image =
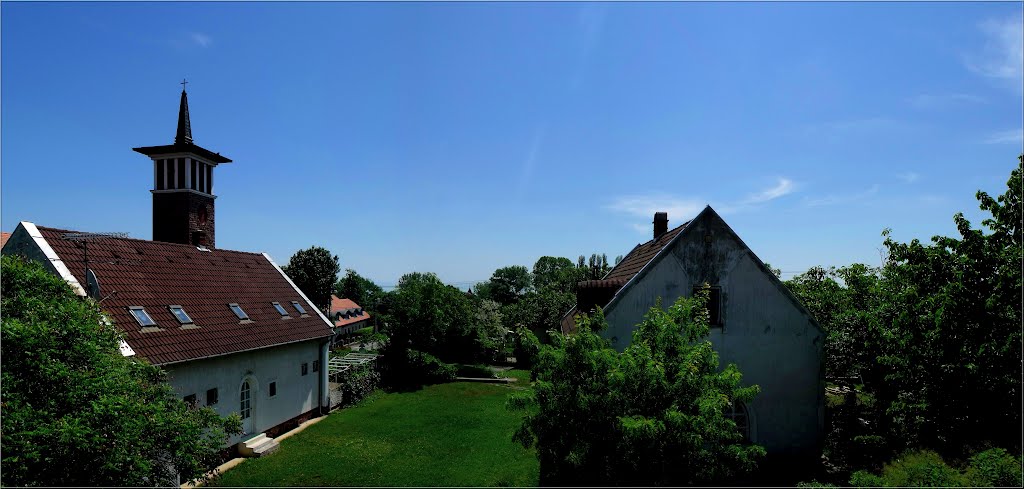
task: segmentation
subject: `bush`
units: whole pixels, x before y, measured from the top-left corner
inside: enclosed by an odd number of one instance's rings
[[[492,369],[485,365],[460,365],[457,370],[457,375],[461,377],[488,378],[494,378],[496,377]]]
[[[430,354],[414,350],[393,350],[388,352],[382,358],[382,380],[388,388],[399,390],[418,387],[423,385],[450,382],[454,381],[456,377],[456,369],[454,365],[445,363]]]
[[[541,347],[540,342],[534,333],[526,327],[519,327],[516,331],[516,336],[514,348],[514,354],[516,358],[517,368],[526,369],[531,369],[536,363],[538,359]]]
[[[1002,448],[997,448],[984,451],[971,457],[969,466],[966,471],[965,478],[968,485],[980,487],[993,487],[997,486],[1008,487],[1021,487],[1024,483],[1022,479],[1022,459],[1016,459]]]
[[[864,487],[880,487],[884,485],[882,478],[867,471],[860,470],[853,473],[850,480],[850,486],[859,488]]]
[[[853,474],[850,481],[850,486],[859,487],[958,487],[966,484],[964,477],[955,469],[946,464],[940,456],[934,452],[927,450],[915,452],[909,452],[895,461],[885,465],[882,470],[881,476],[877,476],[865,471],[858,471]]]
[[[340,389],[342,393],[342,406],[350,406],[356,404],[377,389],[380,383],[381,376],[373,364],[365,364],[353,367],[341,377]]]

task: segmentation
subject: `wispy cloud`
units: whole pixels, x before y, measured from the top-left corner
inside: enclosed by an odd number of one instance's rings
[[[655,212],[667,212],[671,220],[684,220],[694,216],[704,207],[703,201],[696,199],[690,199],[680,198],[664,194],[653,194],[645,196],[631,196],[619,197],[611,204],[606,207],[614,211],[648,219],[652,219]],[[649,230],[649,226],[645,225],[635,224],[636,229]]]
[[[202,33],[196,32],[190,32],[188,36],[191,41],[196,45],[205,48],[212,44],[212,38],[208,35]]]
[[[656,212],[667,212],[671,221],[676,222],[681,222],[693,217],[706,205],[704,200],[697,198],[684,198],[661,193],[657,194],[620,197],[605,208],[637,218],[643,218],[643,222],[632,222],[627,225],[639,232],[650,232],[651,227],[650,222]],[[749,195],[742,200],[735,202],[716,203],[715,208],[719,213],[729,214],[752,209],[759,205],[792,193],[796,190],[797,186],[791,179],[779,177],[775,185],[761,191]]]
[[[968,69],[983,76],[1008,80],[1014,83],[1019,90],[1023,90],[1022,85],[1024,81],[1024,25],[1021,21],[1019,13],[1004,19],[989,19],[977,26],[985,37],[985,41],[980,51],[969,53],[964,56],[964,62]]]
[[[791,179],[784,178],[778,178],[777,184],[773,187],[764,190],[758,193],[750,195],[744,200],[739,203],[742,205],[748,205],[766,202],[783,196],[791,193],[795,190],[795,186]]]
[[[542,124],[535,130],[534,135],[522,167],[522,172],[518,189],[517,196],[521,197],[532,179],[538,156],[546,134],[546,124]]]
[[[849,194],[832,194],[819,198],[805,198],[805,204],[812,207],[819,206],[853,203],[867,199],[877,194],[880,188],[879,184],[875,184],[866,190],[861,192]]]
[[[907,183],[914,183],[920,179],[920,175],[915,172],[907,172],[901,173],[896,175],[896,177],[903,181]]]
[[[997,132],[990,135],[984,142],[988,144],[1005,144],[1014,143],[1019,144],[1024,142],[1024,128],[1020,129],[1017,129]]]
[[[946,93],[944,94],[919,94],[911,97],[907,100],[910,105],[918,109],[939,109],[970,105],[986,104],[989,101],[983,97],[977,95],[961,93]]]

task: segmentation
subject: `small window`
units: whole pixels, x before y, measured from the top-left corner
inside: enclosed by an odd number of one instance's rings
[[[301,314],[307,314],[304,308],[302,307],[300,303],[296,301],[292,301],[291,303],[296,310]]]
[[[276,384],[276,382],[271,382],[270,381],[268,390],[269,392],[269,397],[275,397],[277,393]]]
[[[750,430],[749,417],[746,406],[741,402],[738,401],[731,404],[723,413],[725,418],[732,420],[735,424],[739,433],[742,435],[745,441],[750,441]]]
[[[302,363],[301,366],[301,375],[304,376],[308,375],[308,363]]]
[[[722,327],[723,325],[721,314],[721,287],[717,286],[711,286],[709,292],[709,299],[707,304],[707,308],[709,313],[709,325],[712,327]],[[694,296],[700,291],[703,286],[696,286],[693,288]]]
[[[241,308],[237,303],[229,304],[229,307],[239,320],[245,320],[249,319],[248,315]]]
[[[214,405],[218,403],[218,388],[212,388],[207,390],[206,395],[206,405],[211,406],[209,405]]]
[[[272,302],[272,303],[275,308],[279,313],[282,316],[289,316],[288,312],[287,312],[279,302]]]
[[[129,307],[130,312],[140,325],[144,327],[155,326],[156,324],[142,306],[135,306]]]
[[[312,363],[312,368],[313,372],[318,372],[319,370],[319,362],[318,360],[314,360]]]
[[[181,324],[193,324],[193,321],[183,309],[181,305],[170,305],[169,308],[170,312],[174,315]]]
[[[185,396],[183,400],[190,407],[196,407],[197,405],[197,401],[196,394],[192,394]]]

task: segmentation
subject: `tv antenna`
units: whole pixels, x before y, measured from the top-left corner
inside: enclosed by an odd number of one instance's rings
[[[89,268],[88,253],[88,242],[114,238],[127,238],[129,233],[117,232],[95,233],[79,232],[81,233],[64,233],[61,237],[66,240],[82,242],[84,250],[84,273],[83,277],[86,282],[87,295],[97,300],[100,300],[100,285],[98,279],[93,271]]]

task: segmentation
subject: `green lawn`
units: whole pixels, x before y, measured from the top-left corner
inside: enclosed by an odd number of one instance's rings
[[[322,421],[283,441],[277,452],[265,458],[248,460],[227,472],[213,485],[222,486],[536,486],[538,481],[538,463],[534,452],[510,440],[520,421],[520,413],[507,411],[503,405],[514,387],[477,383],[452,383],[427,387],[417,392],[380,394],[355,407],[335,412]],[[523,372],[512,372],[513,376],[522,379]]]

